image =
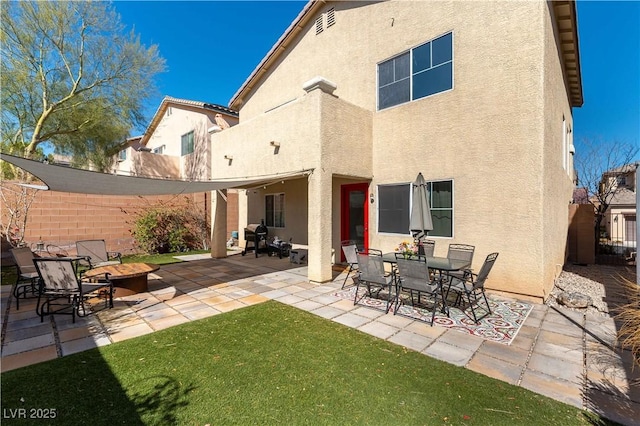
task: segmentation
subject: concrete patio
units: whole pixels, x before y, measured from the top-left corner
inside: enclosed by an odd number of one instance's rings
[[[22,301],[18,312],[8,286],[2,286],[2,349],[1,368],[3,372],[100,346],[107,345],[183,323],[208,317],[270,300],[284,303],[421,353],[533,391],[580,408],[586,408],[625,425],[640,425],[640,371],[632,369],[632,354],[616,345],[616,323],[608,316],[582,314],[578,312],[536,304],[511,345],[496,343],[449,329],[359,306],[333,295],[341,286],[346,272],[340,267],[334,268],[334,281],[321,285],[308,282],[306,267],[275,257],[231,256],[223,260],[203,259],[162,266],[149,280],[149,292],[116,299],[114,308],[71,322],[70,316],[48,316],[42,324],[35,313],[35,299]]]

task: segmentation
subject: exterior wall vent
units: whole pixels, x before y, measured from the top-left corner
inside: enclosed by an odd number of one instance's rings
[[[320,15],[316,20],[316,35],[320,34],[323,30],[323,15]]]
[[[330,27],[336,23],[335,18],[335,10],[336,9],[332,8],[327,11],[327,28]]]

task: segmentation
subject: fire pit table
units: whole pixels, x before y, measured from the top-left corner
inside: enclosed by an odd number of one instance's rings
[[[134,294],[148,291],[148,274],[157,271],[161,266],[148,263],[129,263],[125,264],[118,264],[99,267],[87,271],[83,274],[83,278],[92,279],[104,278],[106,273],[111,281],[116,289],[116,297],[126,296]]]

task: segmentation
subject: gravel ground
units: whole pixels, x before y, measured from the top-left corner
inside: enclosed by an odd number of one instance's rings
[[[624,286],[625,281],[636,283],[636,266],[580,265],[565,265],[564,269],[556,281],[551,294],[547,299],[546,304],[550,306],[560,306],[556,299],[558,295],[564,291],[581,293],[591,297],[593,304],[585,309],[571,309],[580,312],[585,312],[598,315],[615,315],[616,308],[629,302]]]
[[[564,269],[557,280],[551,294],[547,299],[546,304],[550,306],[560,306],[556,299],[558,295],[564,291],[569,292],[577,292],[590,296],[592,300],[592,305],[586,308],[587,313],[610,316],[615,314],[616,308],[629,302],[624,289],[625,280],[636,284],[636,267],[597,265],[565,265]],[[586,309],[571,309],[584,313]]]

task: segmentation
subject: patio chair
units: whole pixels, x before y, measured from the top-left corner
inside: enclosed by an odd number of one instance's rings
[[[483,318],[492,313],[491,309],[487,298],[485,292],[484,284],[498,256],[497,252],[488,255],[478,274],[475,274],[470,271],[466,271],[461,279],[451,275],[446,294],[448,295],[451,290],[457,293],[456,304],[463,302],[466,296],[466,301],[471,309],[474,320],[476,324]],[[486,313],[480,317],[477,316],[474,304],[480,306],[479,302],[483,300],[486,306]]]
[[[435,249],[435,245],[436,241],[434,240],[423,240],[419,242],[418,243],[418,254],[427,257],[433,257]]]
[[[425,258],[420,256],[416,259],[405,259],[396,255],[396,263],[398,278],[398,295],[394,315],[398,312],[397,308],[402,302],[402,293],[408,291],[412,306],[423,306],[421,300],[421,296],[426,296],[431,299],[433,304],[432,308],[431,327],[433,324],[438,303],[438,294],[442,295],[442,290],[439,281],[432,279],[429,271],[427,262]],[[442,297],[443,305],[443,309],[446,313],[446,308],[444,304],[444,297]],[[417,304],[416,302],[415,295],[417,295]]]
[[[24,298],[37,296],[37,290],[36,281],[39,276],[32,260],[36,257],[29,247],[19,247],[10,249],[13,258],[17,268],[17,278],[13,290],[13,294],[16,299],[16,309],[19,310],[19,304],[21,295]]]
[[[357,246],[355,242],[351,240],[341,242],[341,248],[349,267],[341,288],[343,289],[352,271],[357,271],[358,267],[357,250]]]
[[[467,260],[470,264],[473,259],[475,248],[476,247],[472,245],[462,244],[450,244],[448,250],[447,258],[451,259],[462,260]]]
[[[69,256],[68,252],[66,250],[59,246],[52,244],[48,244],[46,247],[46,251],[50,258],[51,257],[65,257]]]
[[[37,258],[33,260],[39,277],[39,288],[36,312],[40,317],[42,323],[45,315],[56,314],[70,314],[74,323],[76,315],[82,317],[88,315],[91,310],[86,307],[87,299],[95,297],[105,299],[105,307],[113,308],[113,283],[107,279],[109,275],[105,275],[105,279],[95,283],[81,281],[77,276],[77,260],[69,258]]]
[[[370,250],[367,252],[357,252],[358,266],[358,276],[356,280],[356,289],[354,299],[354,306],[366,296],[378,298],[383,290],[388,291],[385,313],[388,313],[392,302],[397,296],[394,274],[385,271],[383,258],[379,250]],[[366,286],[367,291],[358,299],[358,293],[361,285]]]
[[[95,268],[97,267],[118,264],[122,263],[121,258],[121,253],[117,252],[107,252],[105,240],[82,240],[76,242],[77,256],[88,259],[82,261],[81,264],[90,268]]]
[[[445,278],[446,279],[451,276],[455,277],[459,279],[463,279],[464,273],[467,272],[471,272],[471,262],[472,264],[475,248],[475,246],[466,244],[450,244],[448,249],[447,258],[455,260],[463,260],[469,262],[469,268],[465,271],[461,271],[449,272]]]

